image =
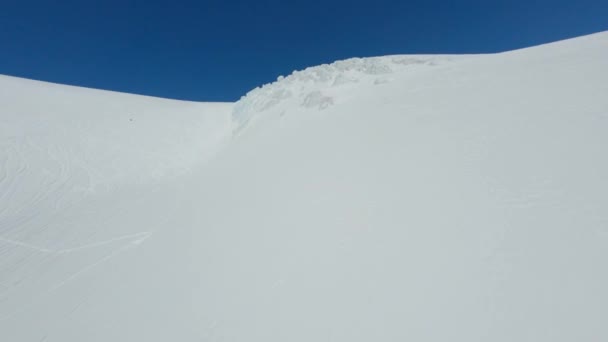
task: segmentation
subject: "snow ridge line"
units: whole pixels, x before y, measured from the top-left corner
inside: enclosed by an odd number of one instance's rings
[[[283,104],[296,102],[295,107],[302,107],[309,108],[316,107],[321,110],[333,104],[333,99],[322,93],[326,90],[354,83],[367,81],[371,84],[387,83],[385,76],[413,68],[430,67],[454,60],[464,56],[436,55],[395,55],[381,57],[359,58],[353,58],[307,68],[301,71],[295,71],[289,76],[279,76],[276,81],[253,89],[236,102],[232,114],[233,132],[237,132],[244,128],[258,113],[279,107]]]

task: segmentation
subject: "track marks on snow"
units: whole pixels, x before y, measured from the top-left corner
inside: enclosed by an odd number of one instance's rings
[[[72,260],[79,254],[116,243],[122,242],[120,245],[93,258],[95,261],[87,263],[83,266],[79,267],[57,279],[48,281],[47,290],[40,292],[26,304],[4,315],[0,315],[0,321],[5,321],[29,310],[39,303],[44,297],[55,292],[96,268],[130,249],[135,248],[145,242],[153,233],[146,231],[117,237],[67,249],[57,250],[53,250],[10,239],[0,238],[0,243],[8,244],[19,248],[23,248],[38,254],[43,254],[43,261],[70,256],[68,260]],[[3,284],[0,288],[4,293],[13,290],[19,291],[19,287],[15,287]],[[23,281],[20,279],[16,286]]]
[[[55,254],[59,255],[71,253],[102,246],[116,242],[130,239],[132,244],[140,244],[152,234],[151,232],[138,232],[140,233],[131,234],[93,243],[83,245],[68,249],[54,250],[19,241],[6,238],[0,236],[0,242],[19,247],[21,247],[43,253]]]

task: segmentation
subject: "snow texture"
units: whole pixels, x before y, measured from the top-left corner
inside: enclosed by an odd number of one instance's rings
[[[391,75],[396,73],[411,72],[461,59],[465,56],[420,56],[401,55],[395,56],[364,58],[354,58],[309,68],[302,71],[295,71],[287,77],[279,76],[276,82],[259,87],[248,93],[235,104],[233,116],[235,131],[242,129],[252,118],[257,117],[259,113],[274,110],[278,107],[282,110],[298,108],[298,107],[311,108],[322,110],[334,105],[334,99],[331,95],[336,90],[350,89],[359,82],[377,84],[388,83]]]

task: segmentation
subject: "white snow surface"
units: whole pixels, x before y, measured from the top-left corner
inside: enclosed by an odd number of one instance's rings
[[[366,58],[354,58],[323,65],[308,68],[302,71],[295,71],[287,77],[281,76],[273,83],[254,89],[237,102],[233,111],[234,129],[237,132],[246,126],[252,118],[257,119],[272,112],[282,115],[289,110],[293,110],[299,107],[325,109],[335,104],[334,100],[346,100],[344,93],[356,88],[360,88],[362,84],[380,84],[389,82],[396,72],[398,74],[407,71],[408,74],[434,66],[463,58],[463,56],[404,55]],[[342,96],[334,98],[340,92]]]
[[[608,39],[608,32],[501,54],[466,56],[393,56],[342,61],[300,71],[251,92],[235,104],[183,102],[51,84],[0,76],[0,342],[154,341],[608,341]]]

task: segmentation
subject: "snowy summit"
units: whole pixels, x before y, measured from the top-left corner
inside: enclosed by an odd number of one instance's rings
[[[0,76],[0,341],[20,342],[145,341],[349,341],[427,341],[556,342],[608,341],[608,32],[531,48],[492,55],[434,56],[392,56],[347,60],[302,70],[251,91],[235,103],[194,103],[102,91]]]

